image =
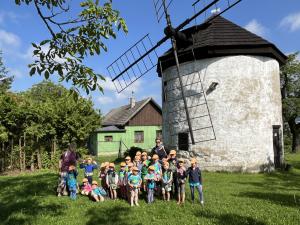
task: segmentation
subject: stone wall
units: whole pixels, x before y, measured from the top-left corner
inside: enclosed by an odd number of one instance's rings
[[[199,129],[210,125],[209,117],[200,117],[208,112],[204,101],[203,91],[205,94],[213,82],[218,82],[217,88],[206,96],[216,137],[215,141],[202,142],[190,146],[190,152],[181,152],[182,156],[186,158],[193,157],[197,158],[202,168],[212,171],[246,171],[255,172],[272,167],[274,159],[273,144],[273,130],[272,125],[282,125],[282,110],[280,88],[279,65],[277,61],[271,58],[259,56],[229,56],[199,60],[182,64],[180,69],[185,87],[185,94],[189,96],[187,100],[191,116],[193,129]],[[178,142],[176,133],[188,130],[183,103],[181,96],[175,66],[164,71],[162,84],[166,91],[162,94],[167,98],[163,102],[163,132],[164,144],[170,148],[178,148]],[[196,142],[214,137],[212,129],[202,129],[194,132]],[[203,86],[199,82],[200,78]]]

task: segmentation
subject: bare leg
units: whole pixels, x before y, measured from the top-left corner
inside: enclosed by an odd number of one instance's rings
[[[165,193],[167,194],[167,201],[170,201],[170,192]]]
[[[131,190],[130,193],[130,205],[133,206],[134,206],[134,199],[135,195],[134,190]]]
[[[102,202],[104,201],[104,197],[100,195],[99,198],[101,203]]]
[[[135,191],[135,205],[138,206],[139,206],[138,202],[139,196],[139,191],[137,188]]]
[[[163,200],[165,201],[166,199],[166,194],[164,189],[162,189]]]
[[[93,199],[94,198],[96,202],[99,202],[99,199],[97,195],[93,195]]]

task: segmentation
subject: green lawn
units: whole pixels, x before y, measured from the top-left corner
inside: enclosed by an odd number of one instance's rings
[[[300,154],[286,156],[289,163],[294,166],[291,172],[278,172],[270,174],[252,174],[204,173],[204,186],[205,208],[198,204],[191,205],[187,188],[188,199],[184,206],[177,206],[175,201],[168,203],[158,200],[152,205],[147,205],[142,199],[140,202],[141,206],[132,208],[123,200],[111,201],[100,203],[91,202],[85,197],[80,196],[74,203],[68,197],[56,198],[55,193],[55,187],[57,180],[56,174],[48,171],[41,172],[29,175],[22,175],[10,177],[0,177],[0,224],[10,224],[14,225],[25,224],[41,224],[45,225],[52,224],[110,224],[119,225],[156,224],[170,225],[178,224],[183,225],[208,224],[247,224],[251,225],[280,224],[300,224]]]

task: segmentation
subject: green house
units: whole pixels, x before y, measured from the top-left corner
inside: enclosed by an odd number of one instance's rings
[[[162,111],[160,106],[151,98],[149,98],[136,102],[132,96],[128,105],[126,105],[113,109],[107,114],[105,116],[102,121],[102,127],[93,133],[90,138],[89,144],[90,152],[95,155],[104,154],[111,154],[119,152],[119,150],[124,151],[133,146],[142,148],[143,149],[151,149],[155,144],[155,137],[161,137],[162,133]]]

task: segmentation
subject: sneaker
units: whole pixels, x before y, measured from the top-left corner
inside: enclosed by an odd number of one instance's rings
[[[61,197],[61,193],[59,193],[58,192],[57,197]]]
[[[133,205],[135,204],[131,203],[131,207],[135,206]]]
[[[200,201],[200,203],[203,207],[204,205],[204,201]]]
[[[140,205],[136,202],[135,205],[138,206]]]

